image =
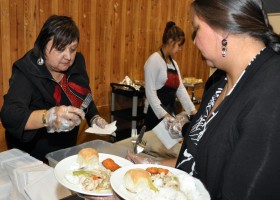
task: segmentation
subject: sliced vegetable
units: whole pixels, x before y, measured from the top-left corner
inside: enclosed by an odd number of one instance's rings
[[[82,170],[76,170],[78,171],[73,171],[73,175],[76,176],[84,175],[85,176],[93,176],[93,172]]]
[[[159,174],[164,173],[165,175],[169,173],[169,170],[167,169],[155,167],[150,167],[146,168],[146,170],[147,171],[152,174]]]

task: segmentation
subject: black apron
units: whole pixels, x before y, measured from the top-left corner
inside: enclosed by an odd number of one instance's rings
[[[175,69],[169,69],[166,64],[167,70],[167,74],[168,78],[164,86],[158,90],[157,91],[157,95],[161,102],[162,106],[170,113],[175,115],[177,114],[176,107],[176,93],[180,83],[178,73],[174,63],[171,57],[171,55],[169,58],[171,62]],[[145,118],[146,131],[152,130],[162,119],[158,119],[151,107],[149,104],[148,109]],[[164,55],[162,49],[161,52],[163,59],[164,57],[165,62],[167,63]]]

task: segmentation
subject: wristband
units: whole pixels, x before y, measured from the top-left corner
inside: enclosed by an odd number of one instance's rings
[[[46,117],[47,110],[44,110],[42,116],[42,122],[45,127],[47,126]]]

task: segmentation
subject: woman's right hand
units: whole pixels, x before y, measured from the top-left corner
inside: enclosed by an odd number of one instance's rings
[[[113,190],[113,195],[109,196],[92,196],[81,194],[80,193],[77,195],[85,200],[121,200],[121,199]]]
[[[84,196],[83,198],[86,200],[121,200],[121,198],[117,197],[119,196],[113,195],[111,196],[99,196],[101,197],[93,196]]]
[[[75,126],[77,126],[81,123],[81,119],[84,119],[85,115],[84,111],[78,108],[71,106],[67,106],[61,105],[63,106],[57,106],[50,109],[46,112],[45,118],[46,122],[45,126],[46,126],[49,133],[58,132],[64,132],[72,130]]]

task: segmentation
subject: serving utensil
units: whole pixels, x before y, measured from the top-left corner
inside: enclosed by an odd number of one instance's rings
[[[80,107],[80,109],[85,110],[89,105],[93,99],[92,95],[93,94],[89,93],[88,94],[84,100],[83,101]]]
[[[144,149],[146,145],[146,141],[142,141],[144,133],[145,133],[146,128],[145,124],[141,129],[139,134],[136,140],[136,142],[134,148],[134,153],[136,154],[141,153]]]
[[[139,153],[143,152],[146,146],[147,142],[146,140],[142,140],[141,143],[140,143],[135,146],[136,147],[136,151],[134,148],[135,154],[139,154]]]

